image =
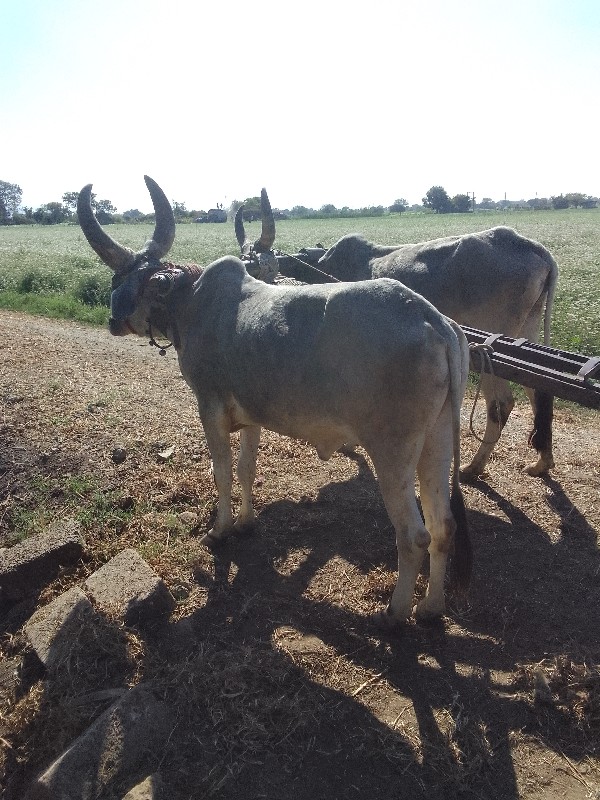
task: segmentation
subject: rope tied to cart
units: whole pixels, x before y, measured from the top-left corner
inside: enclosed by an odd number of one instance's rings
[[[481,360],[480,378],[477,384],[477,388],[470,415],[469,424],[470,431],[475,438],[481,443],[486,444],[494,444],[499,441],[502,430],[500,411],[500,406],[496,395],[494,398],[495,407],[498,426],[498,435],[496,439],[492,440],[487,440],[478,436],[474,429],[474,415],[480,394],[483,377],[486,372],[494,377],[494,372],[491,355],[494,352],[491,340],[496,336],[491,336],[483,343],[469,343],[469,349],[471,353],[477,353]]]

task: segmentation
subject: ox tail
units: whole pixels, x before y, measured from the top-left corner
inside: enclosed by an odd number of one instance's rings
[[[450,506],[456,525],[454,540],[454,551],[451,563],[451,583],[453,590],[461,594],[466,593],[471,579],[473,559],[472,546],[470,538],[465,505],[459,479],[460,457],[460,412],[465,390],[469,367],[469,348],[463,332],[455,322],[448,320],[453,328],[451,340],[448,345],[448,356],[450,376],[450,389],[452,413],[453,441],[453,462]]]
[[[534,393],[534,426],[529,438],[529,445],[540,453],[548,453],[552,450],[553,395],[549,394],[536,389]],[[554,258],[543,246],[539,245],[540,249],[539,254],[548,266],[549,270],[546,282],[546,300],[544,313],[543,340],[545,346],[549,346],[551,338],[550,326],[553,306],[558,277],[558,266]]]
[[[544,314],[543,337],[543,342],[546,346],[550,345],[551,332],[550,329],[552,312],[559,271],[558,266],[555,260],[548,250],[539,244],[539,254],[548,267],[548,274],[545,287],[546,295],[546,300]]]

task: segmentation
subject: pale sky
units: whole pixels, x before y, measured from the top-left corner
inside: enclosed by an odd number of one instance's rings
[[[257,0],[0,0],[0,46],[3,58],[0,97],[0,179],[20,185],[24,204],[35,208],[92,182],[99,198],[111,200],[120,212],[133,208],[152,210],[142,175],[152,175],[170,198],[196,210],[256,195],[265,185],[274,208],[387,205],[402,197],[416,204],[432,185],[442,185],[450,195],[475,191],[476,199],[529,199],[574,191],[600,196],[598,145],[600,108],[600,3],[596,0],[305,0],[294,2]]]

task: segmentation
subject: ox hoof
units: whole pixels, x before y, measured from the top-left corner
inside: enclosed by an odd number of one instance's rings
[[[485,478],[486,472],[475,469],[469,465],[470,466],[461,467],[459,471],[459,477],[461,482],[466,483],[474,483],[481,479]]]
[[[233,529],[235,534],[245,536],[251,535],[256,529],[256,523],[254,519],[248,521],[242,522],[236,522]]]
[[[439,604],[427,604],[426,599],[424,599],[418,603],[414,610],[416,620],[421,623],[433,622],[438,620],[445,615],[445,603],[440,606]]]
[[[549,470],[555,466],[553,461],[549,464],[542,463],[538,461],[529,465],[525,467],[524,472],[529,475],[533,477],[540,477],[548,474]]]
[[[226,536],[222,534],[217,535],[210,531],[200,538],[200,543],[210,549],[218,548],[219,546],[223,545],[226,540]]]
[[[404,627],[406,620],[402,618],[396,618],[388,608],[387,609],[372,614],[368,617],[370,625],[378,631],[395,633],[396,632],[400,632]]]

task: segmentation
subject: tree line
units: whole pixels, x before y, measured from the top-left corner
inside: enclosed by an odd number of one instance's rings
[[[546,198],[533,198],[526,201],[494,201],[486,196],[478,204],[472,194],[458,194],[451,198],[442,186],[432,186],[422,199],[422,204],[411,205],[402,197],[389,206],[378,205],[354,209],[346,206],[339,208],[332,204],[326,204],[317,209],[299,205],[283,210],[274,209],[275,218],[308,218],[313,219],[379,217],[389,214],[400,214],[407,211],[420,212],[427,211],[440,214],[455,213],[466,213],[478,210],[499,210],[509,208],[527,208],[537,210],[598,207],[598,198],[582,193],[574,192]],[[57,224],[77,221],[76,211],[78,192],[65,192],[60,201],[49,202],[35,209],[31,207],[21,207],[22,191],[19,185],[0,180],[0,224]],[[154,220],[154,214],[144,214],[137,209],[131,209],[119,214],[112,202],[106,199],[99,199],[92,192],[92,206],[101,225],[119,222],[150,222]],[[171,201],[176,222],[190,222],[202,219],[207,213],[203,210],[187,210],[185,202]],[[260,219],[260,197],[252,197],[242,201],[233,201],[230,210],[230,216],[244,202],[244,220]]]

